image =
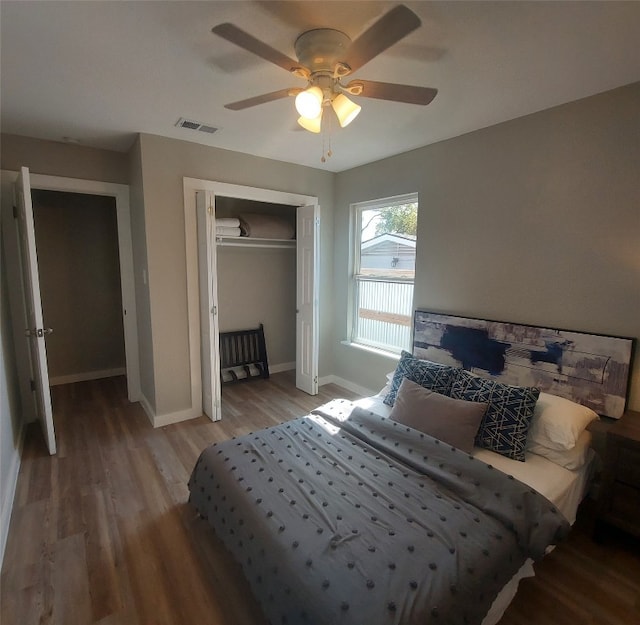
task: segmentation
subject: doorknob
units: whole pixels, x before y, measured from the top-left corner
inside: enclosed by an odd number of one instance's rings
[[[25,337],[33,337],[35,336],[40,338],[53,333],[53,328],[47,328],[43,329],[41,328],[37,328],[31,329],[27,328],[25,331]]]

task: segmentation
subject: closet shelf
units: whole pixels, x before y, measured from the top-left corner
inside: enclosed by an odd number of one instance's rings
[[[261,248],[273,248],[294,249],[296,246],[296,239],[270,239],[246,237],[232,237],[216,236],[216,242],[218,246],[240,247]]]

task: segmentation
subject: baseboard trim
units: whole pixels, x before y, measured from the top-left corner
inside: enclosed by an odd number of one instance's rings
[[[201,411],[197,412],[191,408],[181,411],[159,415],[156,415],[150,403],[144,395],[141,395],[140,402],[151,424],[155,428],[162,427],[173,424],[192,419],[202,415]]]
[[[145,396],[141,393],[140,402],[151,424],[155,428],[162,427],[195,418],[201,416],[201,412],[196,413],[192,408],[181,411],[160,415],[156,415],[150,403]],[[361,396],[369,396],[374,395],[378,392],[356,384],[338,376],[332,375],[319,378],[319,385],[335,384]],[[269,367],[270,373],[277,373],[294,369],[296,368],[295,362],[291,363],[283,363]]]
[[[203,415],[201,411],[196,413],[193,409],[187,409],[187,410],[163,414],[165,415],[156,415],[152,423],[155,428],[161,427],[189,420]]]
[[[153,425],[155,416],[155,411],[154,411],[145,395],[141,391],[139,401],[141,405],[151,424]]]
[[[7,479],[8,484],[4,498],[1,503],[0,524],[0,569],[2,566],[7,541],[11,517],[17,485],[18,478],[24,444],[26,427],[23,423],[19,432],[17,448],[10,466]]]
[[[282,363],[274,365],[269,364],[269,372],[273,374],[296,369],[296,365],[295,360],[294,362]]]
[[[50,378],[49,382],[51,386],[80,382],[118,376],[126,374],[126,368],[114,368],[116,369],[99,370],[61,376],[55,376]]]
[[[356,384],[338,376],[332,375],[328,375],[319,379],[319,385],[323,386],[327,384],[335,384],[362,396],[369,396],[374,395],[379,391],[369,389],[360,385]]]

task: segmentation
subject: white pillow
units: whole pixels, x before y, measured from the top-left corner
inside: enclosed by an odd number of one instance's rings
[[[537,445],[553,450],[567,450],[572,449],[587,426],[594,420],[599,418],[596,412],[587,407],[561,397],[541,392],[535,407],[527,442],[527,450],[533,445]]]
[[[374,396],[380,396],[385,397],[391,389],[391,387],[395,371],[393,371],[386,374],[386,385]]]
[[[568,450],[555,450],[541,445],[531,444],[527,449],[528,452],[542,456],[559,465],[570,470],[575,470],[580,468],[586,463],[589,458],[589,453],[592,435],[588,430],[584,430],[580,435],[575,446]]]

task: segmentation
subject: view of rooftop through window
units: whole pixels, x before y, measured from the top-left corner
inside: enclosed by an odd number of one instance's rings
[[[360,273],[366,275],[388,275],[413,279],[415,270],[415,250],[417,219],[417,202],[380,208],[362,210],[362,228],[360,262]]]

